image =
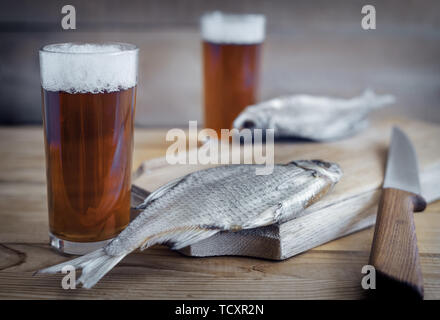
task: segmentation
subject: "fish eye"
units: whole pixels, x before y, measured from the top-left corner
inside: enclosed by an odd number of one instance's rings
[[[251,129],[255,127],[255,123],[252,121],[248,120],[244,122],[242,126],[242,127],[247,129]]]

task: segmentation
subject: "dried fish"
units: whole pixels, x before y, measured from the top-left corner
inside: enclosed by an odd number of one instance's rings
[[[105,247],[81,257],[39,271],[39,273],[53,273],[61,271],[64,266],[71,265],[78,269],[82,269],[82,274],[78,281],[86,288],[92,287],[125,256],[137,248],[145,249],[155,244],[167,244],[174,249],[179,249],[207,238],[221,231],[234,231],[265,226],[292,219],[307,207],[325,195],[340,179],[342,172],[337,164],[315,160],[301,160],[282,165],[276,165],[271,175],[255,175],[255,165],[237,165],[221,166],[198,171],[168,183],[151,194],[140,207],[145,210],[123,231]]]
[[[377,95],[372,91],[366,90],[362,95],[351,99],[343,99],[305,95],[294,95],[277,98],[247,107],[236,119],[233,124],[235,128],[240,129],[246,128],[255,129],[274,129],[275,137],[282,138],[300,138],[318,141],[328,141],[340,139],[351,136],[368,126],[368,114],[372,110],[394,103],[395,99],[392,95]]]

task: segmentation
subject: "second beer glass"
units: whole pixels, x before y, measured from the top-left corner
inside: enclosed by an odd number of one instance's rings
[[[216,130],[219,135],[222,129],[231,129],[233,121],[245,107],[256,102],[259,81],[261,48],[265,37],[265,15],[247,14],[225,14],[217,12],[202,15],[201,22],[201,29],[203,44],[204,97],[204,115],[205,127]]]

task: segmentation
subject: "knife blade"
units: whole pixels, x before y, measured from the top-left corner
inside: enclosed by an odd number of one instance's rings
[[[382,194],[379,204],[369,264],[376,268],[376,289],[373,294],[377,297],[396,298],[423,298],[423,281],[418,250],[413,213],[425,210],[426,203],[421,195],[417,159],[414,148],[405,133],[395,126],[392,131],[392,136],[388,156]]]
[[[383,186],[383,188],[393,188],[411,192],[417,194],[421,194],[418,165],[415,150],[405,133],[397,127],[393,127],[391,144],[389,149],[386,170]]]

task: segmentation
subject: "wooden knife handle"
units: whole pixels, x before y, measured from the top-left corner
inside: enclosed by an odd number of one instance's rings
[[[375,297],[394,298],[414,298],[423,299],[423,281],[419,258],[413,213],[423,211],[426,206],[426,201],[420,196],[406,191],[390,188],[385,188],[382,193],[377,216],[373,241],[370,257],[370,265],[374,266],[376,270],[376,289],[371,292]]]

